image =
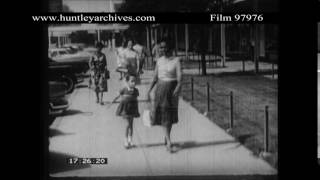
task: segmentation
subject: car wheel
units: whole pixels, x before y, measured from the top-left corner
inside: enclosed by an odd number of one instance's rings
[[[66,82],[67,86],[66,94],[67,92],[68,94],[73,92],[73,91],[75,87],[75,83],[72,77],[66,76],[62,76],[62,81],[65,82]]]

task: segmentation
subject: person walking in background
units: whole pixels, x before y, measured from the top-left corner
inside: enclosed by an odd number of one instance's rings
[[[106,57],[104,53],[102,53],[102,48],[105,46],[100,42],[99,41],[96,45],[97,50],[94,55],[90,58],[89,63],[89,67],[91,71],[91,81],[94,82],[94,88],[96,95],[96,102],[101,104],[102,106],[103,104],[103,92],[106,92],[108,89],[107,85],[107,81],[106,72],[108,72],[107,66],[107,62]]]
[[[160,57],[159,44],[156,40],[153,46],[152,51],[151,53],[154,59],[154,63],[156,63],[157,59]]]
[[[137,85],[140,81],[139,74],[139,63],[140,63],[138,59],[139,59],[139,55],[138,54],[133,48],[133,40],[128,40],[127,42],[127,46],[124,52],[124,59],[126,62],[126,67],[128,72],[126,73],[131,74],[136,76]]]
[[[136,83],[136,79],[135,75],[129,74],[128,73],[125,77],[125,87],[120,90],[118,96],[111,102],[113,103],[119,98],[121,97],[121,99],[118,107],[116,111],[116,115],[121,117],[126,120],[127,124],[125,132],[125,143],[124,145],[126,149],[127,149],[134,146],[132,142],[133,130],[133,119],[141,116],[140,115],[138,108],[138,102],[137,97],[139,96],[139,92],[137,88],[135,88]]]
[[[180,92],[181,86],[182,72],[180,62],[180,58],[172,56],[172,48],[167,40],[160,40],[159,53],[164,55],[160,57],[157,61],[153,80],[147,94],[147,99],[150,100],[151,91],[155,85],[157,85],[154,94],[153,111],[151,117],[154,121],[154,125],[161,125],[163,128],[165,137],[164,138],[166,147],[169,152],[172,152],[172,145],[170,136],[172,127],[172,125],[178,122],[178,96]]]
[[[143,70],[142,70],[145,60],[145,59],[147,55],[146,48],[142,45],[138,44],[140,43],[135,43],[135,46],[134,44],[133,48],[138,54],[138,59],[139,63],[138,72],[139,74],[143,74]]]
[[[119,48],[118,47],[116,51],[117,61],[117,66],[118,66],[116,70],[116,71],[120,73],[120,80],[122,80],[122,77],[123,79],[125,73],[124,70],[126,68],[127,64],[125,60],[124,53],[126,48],[125,47],[125,40],[123,39],[120,47]]]

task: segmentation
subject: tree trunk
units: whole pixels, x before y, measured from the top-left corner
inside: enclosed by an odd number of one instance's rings
[[[254,59],[255,69],[255,73],[258,74],[259,72],[259,60],[260,52],[259,43],[260,45],[259,38],[259,25],[255,24],[254,27]]]

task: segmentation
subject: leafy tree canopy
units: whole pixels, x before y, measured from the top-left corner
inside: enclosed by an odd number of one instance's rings
[[[211,8],[217,7],[217,4],[222,0],[137,0],[125,0],[123,4],[119,9],[119,12],[200,12],[207,11]]]
[[[119,12],[202,12],[215,11],[219,11],[222,6],[224,12],[244,11],[249,10],[251,11],[257,8],[261,11],[268,12],[272,12],[277,11],[278,4],[278,0],[125,0],[121,7],[119,8]]]

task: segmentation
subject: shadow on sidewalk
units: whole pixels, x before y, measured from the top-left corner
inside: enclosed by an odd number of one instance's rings
[[[88,168],[91,166],[88,164],[75,164],[77,165],[72,164],[68,164],[67,158],[76,158],[76,156],[59,152],[49,152],[49,172],[50,174],[55,173],[69,171],[79,169]]]
[[[49,132],[49,137],[57,136],[68,135],[72,135],[76,133],[66,133],[56,129],[51,129],[50,127]]]
[[[248,76],[265,75],[272,75],[272,70],[265,70],[261,69],[257,75],[254,70],[247,70],[243,72],[244,71],[237,71],[227,72],[211,73],[207,73],[207,76],[214,76],[218,77],[229,76]],[[274,72],[275,73],[277,73],[276,69]]]
[[[237,141],[233,140],[227,140],[225,141],[219,141],[203,142],[188,141],[184,142],[174,142],[173,145],[174,152],[177,152],[182,150],[194,148],[198,148],[208,146],[213,146],[226,144],[231,143],[238,143]]]
[[[237,137],[237,139],[240,143],[234,148],[236,148],[242,145],[243,144],[245,144],[247,140],[248,139],[255,136],[255,134],[250,133],[248,134],[244,134]]]
[[[89,116],[93,115],[93,112],[85,112],[78,110],[72,109],[70,109],[66,111],[60,115],[58,116],[68,116],[80,114]]]
[[[82,88],[88,88],[90,86],[86,84],[80,84],[75,87],[79,89]]]
[[[228,140],[224,141],[220,141],[202,142],[191,141],[179,142],[172,142],[173,149],[173,153],[183,150],[194,148],[198,148],[208,146],[212,146],[225,144],[232,143],[238,143],[237,141],[233,140]],[[147,148],[152,147],[163,146],[166,144],[162,143],[154,143],[152,144],[141,144],[136,147],[139,148]]]

